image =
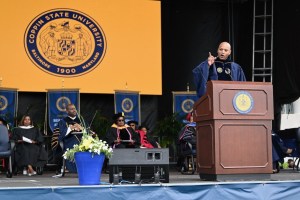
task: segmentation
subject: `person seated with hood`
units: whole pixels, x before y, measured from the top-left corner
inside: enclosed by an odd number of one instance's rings
[[[114,123],[112,125],[108,130],[106,134],[105,139],[110,146],[114,148],[138,148],[140,145],[140,140],[139,136],[135,131],[135,130],[126,124],[125,123],[125,118],[123,113],[116,113],[118,114],[114,114],[113,119]]]

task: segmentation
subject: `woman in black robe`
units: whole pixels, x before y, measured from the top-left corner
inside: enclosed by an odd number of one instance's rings
[[[139,136],[131,127],[126,124],[125,123],[125,119],[122,113],[118,113],[113,116],[114,123],[109,129],[106,134],[106,139],[105,139],[110,146],[114,148],[139,148],[140,144],[140,140]]]
[[[32,122],[30,116],[26,115],[24,116],[23,116],[20,123],[18,127],[13,130],[13,133],[12,138],[16,143],[15,160],[18,167],[27,168],[27,173],[29,176],[33,175],[37,174],[36,173],[33,168],[33,167],[37,167],[39,159],[40,160],[44,160],[44,164],[46,163],[46,159],[40,154],[44,154],[45,151],[43,151],[41,144],[43,141],[43,137],[40,133],[38,129],[32,125]]]

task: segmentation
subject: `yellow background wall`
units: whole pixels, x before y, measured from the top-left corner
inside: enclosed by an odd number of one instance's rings
[[[80,93],[114,93],[114,90],[125,89],[126,82],[129,90],[139,91],[143,94],[159,95],[162,93],[161,68],[161,30],[160,1],[144,0],[31,0],[21,1],[19,0],[1,1],[0,24],[1,29],[0,34],[0,78],[2,78],[2,87],[18,88],[21,91],[28,91],[45,92],[45,89],[62,88],[62,81],[65,88],[80,88]],[[24,36],[27,27],[33,19],[37,16],[46,11],[58,8],[74,9],[86,14],[95,20],[100,26],[105,34],[107,47],[105,55],[101,63],[93,70],[83,75],[76,77],[61,77],[49,74],[37,67],[29,58],[24,47]]]

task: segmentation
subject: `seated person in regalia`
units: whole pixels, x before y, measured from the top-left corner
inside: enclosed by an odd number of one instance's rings
[[[109,129],[106,134],[105,139],[110,146],[114,148],[138,148],[140,145],[140,140],[139,136],[131,127],[126,124],[125,123],[125,118],[123,113],[118,113],[113,116],[113,120],[114,122],[112,126]]]
[[[66,113],[67,111],[68,116],[60,120],[58,126],[60,134],[59,134],[58,138],[59,142],[63,141],[63,151],[64,151],[68,148],[73,148],[74,143],[75,144],[79,144],[81,140],[82,134],[79,134],[84,130],[84,126],[82,120],[78,117],[77,112],[77,111],[74,104],[68,104],[66,108]]]
[[[18,167],[24,168],[24,175],[28,175],[31,176],[37,174],[33,167],[42,167],[47,161],[47,157],[45,149],[41,145],[44,139],[39,130],[39,129],[33,126],[31,118],[29,115],[24,115],[21,120],[19,126],[13,129],[12,139],[15,140],[16,144],[15,157],[15,161]]]

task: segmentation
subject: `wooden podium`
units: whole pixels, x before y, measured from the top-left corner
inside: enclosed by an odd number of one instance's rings
[[[271,83],[251,82],[219,81],[209,81],[207,84],[207,93],[194,104],[194,120],[197,124],[197,169],[201,179],[208,180],[256,180],[269,179],[272,172],[272,148],[271,133],[273,114],[273,88]]]

